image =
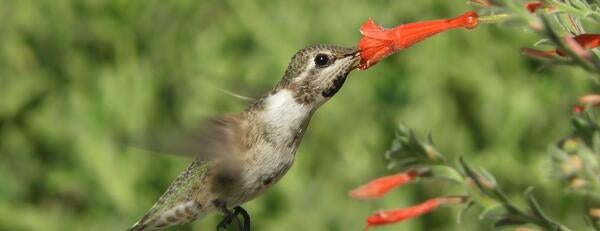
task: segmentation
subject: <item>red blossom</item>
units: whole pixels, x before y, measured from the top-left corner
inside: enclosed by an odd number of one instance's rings
[[[365,230],[371,227],[383,225],[396,223],[412,218],[417,217],[432,211],[441,205],[448,204],[458,204],[466,202],[464,197],[439,197],[437,198],[430,199],[420,204],[405,208],[388,210],[378,212],[372,215],[367,218],[367,224]]]
[[[539,9],[545,8],[546,9],[553,9],[555,8],[551,5],[549,5],[547,4],[542,2],[534,1],[535,2],[531,2],[525,3],[525,7],[530,13],[534,13]]]
[[[370,19],[361,25],[360,31],[363,36],[359,42],[359,47],[361,51],[361,62],[358,68],[364,70],[374,65],[381,60],[399,50],[407,48],[427,38],[447,30],[459,28],[464,28],[471,29],[477,26],[478,22],[478,15],[471,11],[454,18],[419,22],[404,24],[390,29],[386,29],[376,24]]]
[[[405,184],[410,182],[416,178],[416,177],[422,173],[416,170],[412,170],[406,172],[388,176],[381,177],[374,180],[351,191],[349,194],[352,198],[359,199],[370,199],[379,198],[394,188]]]
[[[584,111],[584,107],[580,105],[574,105],[572,108],[572,113],[577,114],[579,114]]]
[[[579,45],[586,49],[592,49],[597,47],[600,46],[600,34],[581,34],[574,37],[573,38]]]

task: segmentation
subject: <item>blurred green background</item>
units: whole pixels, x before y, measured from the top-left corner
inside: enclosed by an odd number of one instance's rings
[[[0,230],[124,230],[138,220],[191,160],[184,157],[152,154],[114,142],[115,135],[161,134],[161,125],[172,123],[189,124],[219,113],[241,111],[249,103],[226,94],[224,90],[257,98],[279,80],[292,54],[309,44],[324,43],[352,46],[361,38],[357,28],[369,17],[388,27],[405,22],[451,17],[473,8],[463,0],[383,1],[256,1],[234,0],[217,1],[99,0],[0,0]],[[379,201],[354,201],[346,195],[350,189],[375,177],[390,173],[383,155],[394,137],[394,131],[400,121],[423,137],[431,131],[439,149],[451,156],[464,155],[472,165],[487,168],[516,200],[521,202],[522,191],[529,185],[537,186],[536,195],[551,216],[577,230],[583,222],[575,213],[580,211],[576,201],[549,180],[548,145],[569,132],[569,108],[578,96],[593,89],[586,72],[566,67],[540,68],[543,64],[521,56],[518,48],[532,44],[539,38],[520,27],[482,25],[473,31],[456,30],[437,36],[389,58],[367,71],[352,73],[342,91],[316,113],[297,155],[296,163],[284,178],[264,196],[244,206],[253,215],[253,230],[360,230],[364,225],[364,217],[378,209],[404,207],[452,191],[451,186],[438,183],[405,186]],[[432,214],[380,230],[489,230],[489,223],[478,221],[475,212],[456,224],[457,208],[442,208]],[[169,230],[213,230],[220,216],[213,215],[204,220]]]

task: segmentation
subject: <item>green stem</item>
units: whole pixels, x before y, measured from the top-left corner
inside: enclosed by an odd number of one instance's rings
[[[479,23],[488,24],[500,23],[505,21],[513,17],[512,15],[506,14],[499,14],[495,15],[491,15],[481,16],[477,19]]]

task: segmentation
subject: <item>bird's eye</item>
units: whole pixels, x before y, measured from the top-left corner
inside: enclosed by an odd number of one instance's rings
[[[319,67],[324,67],[328,65],[329,63],[329,57],[327,55],[323,54],[318,54],[315,58],[314,60],[315,64]]]

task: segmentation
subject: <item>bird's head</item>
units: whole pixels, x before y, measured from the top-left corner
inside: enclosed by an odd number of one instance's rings
[[[288,66],[282,79],[278,85],[277,89],[287,89],[291,91],[297,103],[319,105],[326,101],[338,92],[344,83],[349,72],[356,68],[360,60],[358,49],[354,48],[346,48],[333,45],[313,45],[299,50],[292,58]]]

